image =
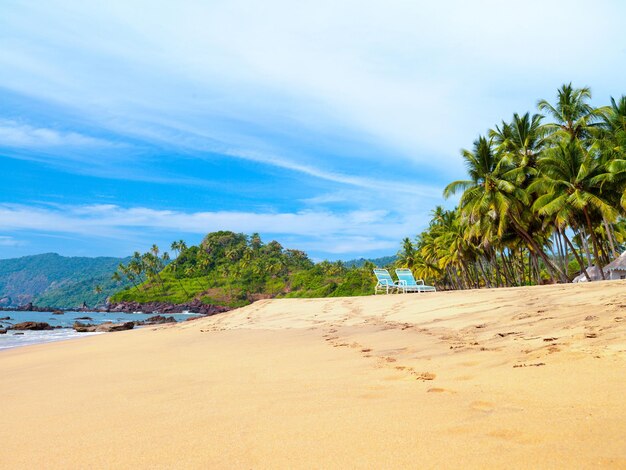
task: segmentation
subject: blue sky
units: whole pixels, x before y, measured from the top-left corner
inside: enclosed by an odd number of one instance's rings
[[[465,176],[458,150],[469,147],[476,136],[516,112],[533,111],[538,98],[553,99],[557,87],[566,82],[591,86],[596,104],[626,93],[625,3],[618,1],[527,1],[521,5],[495,1],[471,2],[256,1],[104,2],[64,1],[33,2],[4,0],[0,12],[0,258],[54,251],[66,255],[123,255],[180,239],[196,244],[208,231],[227,230],[262,233],[263,238],[308,251],[314,259],[343,259],[396,253],[402,237],[416,235],[427,223],[430,210],[438,204],[454,205],[440,195],[447,182]]]

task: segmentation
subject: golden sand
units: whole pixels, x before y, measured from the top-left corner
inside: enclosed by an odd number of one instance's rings
[[[584,468],[626,468],[626,281],[587,284],[355,298],[259,301],[248,307],[198,321],[8,350],[0,353],[0,468]]]

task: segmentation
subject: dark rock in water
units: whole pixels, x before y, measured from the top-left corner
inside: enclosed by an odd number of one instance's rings
[[[73,329],[77,332],[95,332],[96,330],[96,325],[90,324],[86,324],[79,322],[75,322],[73,325]]]
[[[88,316],[83,316],[85,317],[78,317],[74,320],[86,320],[90,321],[94,320],[92,318]]]
[[[112,332],[133,329],[136,323],[132,322],[117,323],[107,322],[97,326],[95,330],[97,332]]]
[[[0,334],[6,334],[8,330],[6,328],[2,328],[1,330],[0,328]]]
[[[143,324],[150,325],[157,324],[172,323],[176,323],[176,321],[172,316],[168,317],[159,315],[155,315],[155,316],[150,317],[143,322]]]
[[[43,322],[22,322],[16,324],[11,327],[11,329],[16,330],[50,330],[54,328],[47,323]]]
[[[15,336],[20,335],[24,335],[24,333],[22,332],[17,332],[12,334]]]
[[[64,312],[60,310],[56,310],[51,313],[54,315],[63,315],[64,313]]]
[[[7,316],[8,317],[4,317],[0,318],[0,321],[11,320],[11,317]]]
[[[228,307],[204,304],[198,299],[184,304],[174,304],[163,302],[151,302],[142,304],[137,302],[126,301],[115,304],[110,304],[107,310],[111,312],[115,312],[132,313],[137,312],[161,314],[166,313],[170,314],[186,312],[207,316],[232,310]]]

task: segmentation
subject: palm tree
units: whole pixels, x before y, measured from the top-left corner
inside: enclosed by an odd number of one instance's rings
[[[561,142],[555,147],[546,151],[545,155],[539,162],[541,174],[530,186],[529,191],[540,195],[537,199],[533,207],[539,214],[549,216],[554,219],[557,226],[563,227],[567,224],[573,227],[577,227],[579,223],[577,217],[581,218],[587,229],[592,240],[595,262],[600,270],[603,280],[604,275],[599,254],[599,245],[592,221],[592,214],[598,214],[611,220],[617,216],[616,211],[602,194],[601,183],[605,168],[592,156],[584,153],[579,145],[573,139],[566,143]]]
[[[606,180],[611,186],[609,191],[617,197],[623,209],[626,210],[626,96],[622,96],[618,101],[611,97],[611,104],[607,109],[604,115],[603,124],[603,131],[600,138],[602,158],[606,165],[608,172],[606,176]]]
[[[583,140],[591,136],[593,127],[600,121],[606,108],[594,108],[588,102],[591,98],[591,91],[589,87],[575,88],[570,83],[563,85],[557,92],[557,102],[553,105],[546,100],[540,100],[538,103],[538,109],[549,115],[555,122],[545,125],[546,129],[559,136],[568,138],[571,140]]]
[[[478,227],[481,232],[488,231],[483,237],[490,236],[502,236],[509,226],[525,241],[531,251],[540,256],[549,270],[563,282],[567,281],[565,275],[550,259],[541,246],[529,232],[525,226],[527,222],[524,217],[525,208],[529,206],[530,200],[528,193],[515,181],[511,181],[513,167],[507,160],[499,157],[493,150],[492,141],[482,136],[475,141],[473,151],[463,150],[462,153],[470,179],[452,182],[444,190],[444,197],[449,197],[458,191],[464,190],[459,203],[459,208],[470,226]]]
[[[546,144],[546,128],[541,125],[543,115],[535,114],[531,116],[528,112],[521,116],[515,113],[510,124],[503,121],[501,128],[497,126],[488,133],[493,140],[499,153],[510,160],[514,166],[524,171],[535,169],[538,156]]]
[[[396,265],[399,267],[413,269],[416,262],[416,251],[414,246],[410,239],[407,237],[402,240],[402,250],[398,252],[397,256]]]

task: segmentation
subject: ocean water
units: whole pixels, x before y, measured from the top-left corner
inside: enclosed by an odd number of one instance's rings
[[[0,328],[6,328],[13,324],[29,321],[45,322],[53,326],[59,326],[63,328],[45,331],[18,331],[10,330],[5,334],[0,334],[0,350],[21,346],[69,339],[88,336],[103,333],[77,333],[71,328],[74,322],[79,321],[83,323],[98,324],[110,321],[116,323],[121,322],[145,320],[155,314],[99,312],[66,312],[62,315],[54,315],[50,312],[0,311],[0,318],[10,317],[10,320],[0,320]],[[166,314],[165,316],[172,316],[179,322],[197,314]],[[92,320],[77,320],[81,317],[90,317]],[[18,336],[14,333],[25,333]]]

